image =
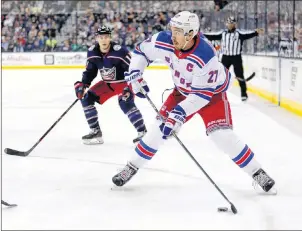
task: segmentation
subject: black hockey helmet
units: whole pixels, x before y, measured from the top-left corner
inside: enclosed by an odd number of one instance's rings
[[[112,33],[112,30],[108,27],[104,25],[100,27],[99,27],[97,31],[96,30],[95,35],[110,34]]]
[[[234,16],[229,16],[227,19],[227,23],[233,24],[237,22]]]

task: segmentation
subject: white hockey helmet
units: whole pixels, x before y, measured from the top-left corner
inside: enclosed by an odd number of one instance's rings
[[[200,25],[198,16],[197,15],[197,14],[189,12],[190,11],[182,11],[175,15],[170,21],[170,28],[171,26],[183,29],[184,33],[185,36],[189,34],[190,31],[193,31],[193,38],[199,31]]]

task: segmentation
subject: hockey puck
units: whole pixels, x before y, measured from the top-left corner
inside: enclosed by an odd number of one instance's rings
[[[227,212],[228,210],[228,208],[226,207],[218,207],[218,212]]]

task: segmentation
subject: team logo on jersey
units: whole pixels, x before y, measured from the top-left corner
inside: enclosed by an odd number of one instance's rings
[[[121,46],[119,45],[114,45],[113,48],[116,52],[117,51],[121,49]]]
[[[115,80],[116,78],[116,69],[115,67],[111,68],[106,68],[102,67],[104,68],[100,69],[100,73],[103,80]]]

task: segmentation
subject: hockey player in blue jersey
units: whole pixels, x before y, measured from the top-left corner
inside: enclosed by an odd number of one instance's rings
[[[82,81],[78,81],[74,84],[76,95],[81,101],[86,119],[91,130],[89,134],[82,137],[84,144],[101,144],[104,142],[101,129],[98,120],[98,113],[95,106],[95,102],[102,104],[112,97],[118,94],[118,102],[121,109],[128,117],[130,121],[138,132],[138,136],[133,141],[134,143],[140,140],[146,132],[146,129],[142,115],[140,111],[136,106],[134,102],[134,94],[128,86],[125,80],[124,72],[128,71],[131,55],[127,49],[111,41],[111,29],[105,26],[101,26],[96,33],[96,39],[97,43],[88,49],[87,58],[86,69],[83,73],[82,77]],[[90,87],[91,84],[97,75],[99,70],[102,80]]]
[[[182,125],[187,122],[195,115],[199,115],[203,120],[206,129],[206,133],[218,148],[229,156],[234,163],[244,171],[266,192],[270,191],[275,182],[263,169],[257,161],[254,153],[250,147],[237,136],[233,130],[233,125],[231,109],[226,92],[229,88],[231,76],[227,68],[222,65],[219,61],[214,48],[204,36],[199,31],[199,20],[197,15],[186,10],[175,15],[170,22],[171,30],[157,33],[137,46],[133,55],[129,68],[129,72],[125,74],[128,82],[132,87],[134,92],[139,94],[143,91],[148,94],[149,89],[146,82],[142,81],[142,75],[145,68],[149,64],[151,60],[159,59],[166,63],[171,71],[172,77],[175,87],[173,91],[166,100],[160,110],[161,117],[142,139],[138,143],[132,156],[125,167],[111,179],[116,186],[122,186],[130,180],[137,172],[142,167],[150,161],[156,154],[159,150],[160,146],[167,138],[171,137],[172,132],[178,132]]]

